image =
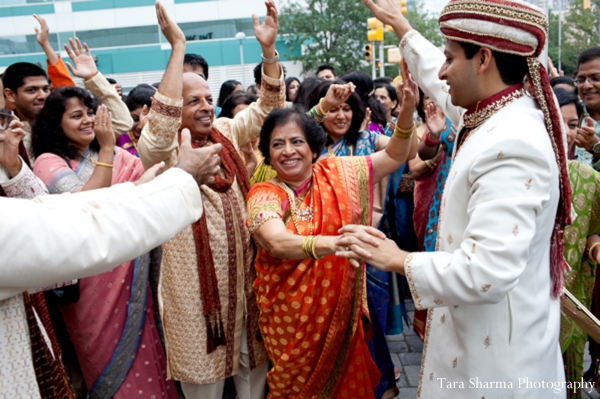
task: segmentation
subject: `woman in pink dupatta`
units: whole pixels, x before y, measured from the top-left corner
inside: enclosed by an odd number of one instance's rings
[[[129,261],[106,273],[79,280],[80,297],[76,303],[62,306],[61,310],[81,367],[90,398],[178,398],[173,381],[166,381],[165,353],[155,323],[154,301],[149,286],[150,258],[149,254]],[[50,194],[91,190],[137,180],[144,171],[140,159],[117,147],[111,125],[111,117],[105,106],[98,106],[97,100],[86,91],[75,87],[66,87],[57,90],[49,96],[32,130],[32,141],[36,159],[34,173],[47,185]]]

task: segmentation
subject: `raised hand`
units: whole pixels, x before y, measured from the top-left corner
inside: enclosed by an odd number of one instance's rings
[[[372,12],[375,17],[384,24],[388,24],[393,26],[402,20],[407,21],[402,15],[400,10],[399,5],[397,0],[377,0],[377,4],[372,0],[363,0],[363,2]]]
[[[158,22],[163,34],[170,44],[173,46],[177,44],[185,46],[186,41],[185,36],[179,26],[171,19],[166,10],[164,6],[160,1],[156,1],[155,5]]]
[[[263,22],[259,25],[259,17],[255,14],[252,15],[255,35],[260,44],[263,49],[274,49],[275,42],[279,26],[278,23],[278,13],[274,1],[270,0],[266,0],[265,4],[267,8],[267,14]],[[263,54],[267,57],[271,55]]]
[[[445,120],[440,114],[436,105],[432,101],[424,109],[426,117],[426,124],[431,134],[436,138],[437,138],[440,133],[445,130]]]
[[[33,13],[33,17],[37,20],[41,27],[34,27],[37,42],[43,47],[49,43],[49,29],[45,19]]]
[[[418,103],[418,88],[415,82],[410,78],[407,66],[405,62],[403,62],[401,68],[402,82],[397,87],[398,97],[402,96],[401,107],[398,113],[398,118],[396,124],[401,130],[408,130],[413,126],[414,122],[413,116],[415,108]]]
[[[94,124],[94,132],[99,144],[102,149],[113,149],[115,145],[115,136],[112,129],[112,118],[111,114],[105,105],[101,105],[97,108]]]
[[[179,149],[179,161],[175,166],[182,169],[192,175],[199,185],[214,183],[214,176],[217,175],[220,169],[220,158],[218,155],[222,148],[222,144],[215,144],[210,146],[194,149],[191,146],[191,135],[189,129],[183,129],[181,133],[181,143]]]
[[[25,135],[25,131],[23,129],[23,124],[15,115],[6,130],[0,130],[0,165],[3,166],[11,177],[16,176],[20,171],[22,166],[20,157],[19,156],[19,144]]]
[[[360,130],[361,132],[367,130],[369,130],[369,126],[371,122],[371,117],[372,111],[367,107],[365,112],[365,116],[361,124]]]
[[[64,47],[74,66],[67,62],[65,62],[70,71],[75,76],[87,80],[93,78],[98,72],[97,67],[86,43],[82,44],[77,37],[74,42],[70,37],[69,42],[71,49],[66,43]]]
[[[345,84],[331,84],[321,104],[321,111],[326,113],[330,110],[346,102],[355,90],[355,86],[352,82]]]

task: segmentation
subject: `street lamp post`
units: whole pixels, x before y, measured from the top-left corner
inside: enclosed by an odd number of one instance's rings
[[[246,87],[245,80],[244,59],[243,40],[245,40],[246,36],[244,32],[238,32],[235,37],[235,38],[239,40],[240,48],[241,72],[242,70],[242,85],[244,86],[244,90]]]

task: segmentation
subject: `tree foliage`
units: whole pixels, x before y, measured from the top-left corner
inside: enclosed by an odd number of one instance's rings
[[[565,15],[562,25],[562,39],[561,54],[562,68],[567,76],[571,76],[575,71],[577,67],[577,57],[583,51],[591,47],[600,45],[600,0],[591,0],[591,9],[583,9],[583,0],[573,0],[568,10]],[[550,20],[549,55],[558,68],[558,15],[551,13]]]
[[[364,47],[367,42],[367,19],[373,15],[359,0],[289,0],[281,10],[280,25],[280,34],[285,35],[292,50],[300,46],[302,50],[302,56],[291,55],[285,54],[289,59],[302,61],[303,73],[308,72],[323,64],[334,66],[339,74],[361,69],[367,71],[370,67],[364,63]],[[410,5],[407,17],[414,28],[419,30],[423,35],[438,44],[441,42],[436,19],[429,16],[423,10],[422,0],[413,0]],[[385,45],[398,44],[398,40],[392,31],[385,36]]]

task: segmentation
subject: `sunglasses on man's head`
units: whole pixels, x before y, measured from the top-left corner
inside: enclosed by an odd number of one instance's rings
[[[13,117],[12,112],[4,108],[0,109],[0,130],[6,130],[8,127]]]

